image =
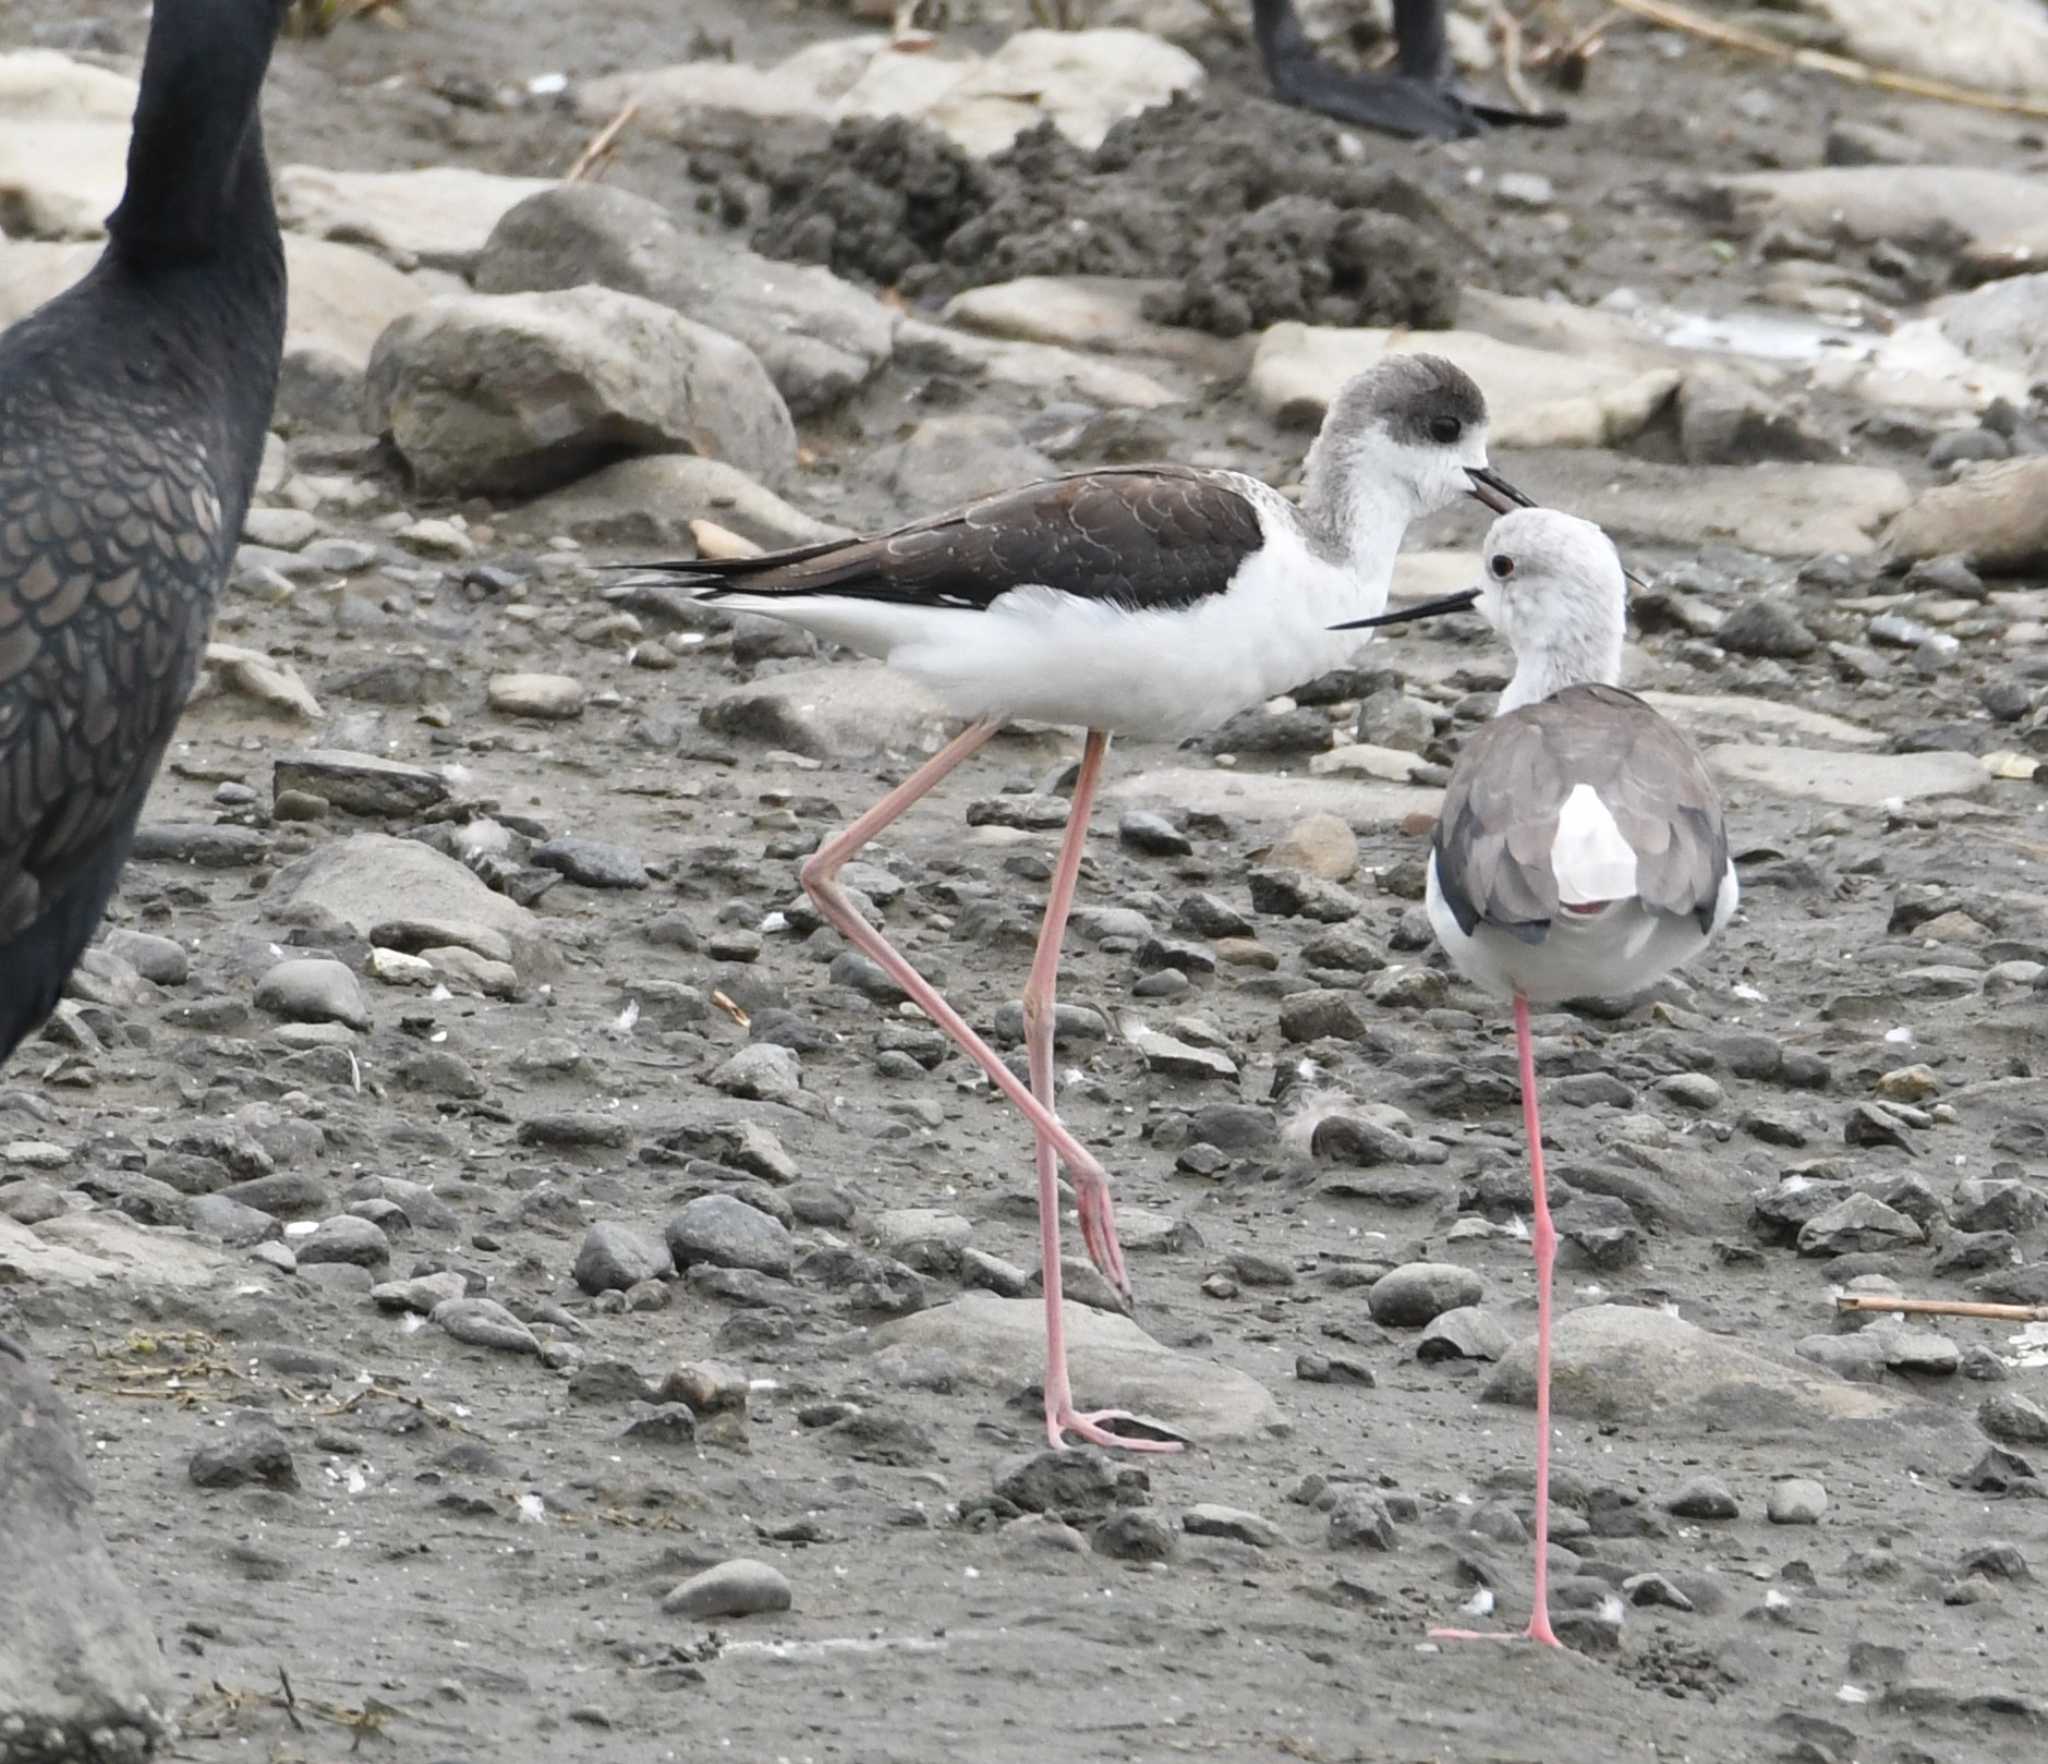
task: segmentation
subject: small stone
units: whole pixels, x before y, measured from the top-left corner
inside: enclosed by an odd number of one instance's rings
[[[1490,1313],[1475,1305],[1461,1305],[1442,1312],[1430,1320],[1416,1346],[1416,1359],[1426,1363],[1457,1359],[1492,1362],[1498,1360],[1510,1345],[1506,1327]]]
[[[1148,1070],[1166,1077],[1234,1079],[1238,1071],[1236,1062],[1218,1049],[1198,1046],[1160,1031],[1141,1026],[1128,1030],[1124,1039],[1143,1057]]]
[[[2031,1230],[2043,1216],[2043,1200],[2040,1191],[2019,1178],[1969,1178],[1959,1182],[1954,1192],[1952,1218],[1958,1230],[1972,1232],[2003,1231],[2018,1234]]]
[[[1620,1590],[1630,1604],[1641,1607],[1659,1606],[1690,1613],[1696,1608],[1694,1602],[1662,1574],[1645,1572],[1628,1576],[1622,1581]]]
[[[1266,861],[1272,867],[1303,872],[1339,884],[1356,874],[1359,865],[1358,840],[1349,825],[1336,815],[1320,812],[1294,825],[1271,850]]]
[[[794,1601],[791,1584],[774,1566],[752,1559],[738,1558],[706,1570],[677,1585],[661,1600],[664,1613],[702,1619],[774,1613],[790,1610]]]
[[[1725,1090],[1715,1079],[1703,1073],[1686,1072],[1672,1075],[1659,1081],[1655,1087],[1656,1092],[1682,1107],[1702,1113],[1711,1112],[1725,1102]]]
[[[573,1267],[573,1278],[584,1292],[592,1294],[629,1288],[642,1280],[663,1278],[675,1272],[675,1262],[664,1240],[619,1221],[599,1221],[587,1230]]]
[[[1444,1312],[1478,1303],[1484,1291],[1482,1279],[1473,1271],[1455,1264],[1416,1262],[1397,1267],[1373,1283],[1368,1296],[1373,1320],[1385,1327],[1420,1328]]]
[[[584,686],[572,677],[550,674],[507,673],[492,676],[487,683],[487,698],[490,708],[502,714],[550,720],[564,720],[581,716],[588,700]]]
[[[1119,821],[1119,838],[1121,843],[1148,855],[1177,857],[1192,855],[1193,845],[1189,838],[1164,817],[1151,811],[1127,811]]]
[[[1152,1507],[1125,1509],[1114,1514],[1095,1529],[1091,1541],[1095,1553],[1113,1559],[1143,1563],[1169,1561],[1178,1553],[1179,1537],[1169,1519]]]
[[[795,1049],[774,1043],[756,1042],[742,1048],[710,1073],[709,1081],[715,1088],[741,1098],[794,1104],[801,1096],[801,1057]]]
[[[1096,1453],[1048,1450],[1009,1460],[998,1469],[995,1485],[997,1495],[1026,1512],[1076,1515],[1107,1511],[1116,1504],[1116,1478],[1105,1459]]]
[[[1182,1514],[1182,1527],[1189,1535],[1226,1537],[1261,1549],[1285,1546],[1287,1539],[1281,1527],[1255,1513],[1218,1504],[1203,1503],[1189,1508]]]
[[[531,1330],[502,1305],[488,1298],[465,1297],[446,1300],[434,1308],[430,1320],[456,1339],[472,1345],[510,1352],[538,1354],[541,1346]]]
[[[692,1409],[684,1402],[662,1402],[647,1407],[629,1421],[623,1432],[623,1437],[643,1445],[672,1448],[692,1446],[696,1441],[697,1419]]]
[[[2005,1444],[2048,1444],[2048,1410],[2028,1398],[2013,1392],[2000,1391],[1988,1396],[1978,1408],[1978,1424],[1988,1436]]]
[[[1664,1502],[1665,1509],[1677,1517],[1710,1520],[1734,1519],[1739,1515],[1739,1506],[1733,1494],[1720,1479],[1708,1474],[1700,1474],[1689,1478]]]
[[[373,1021],[360,982],[346,965],[330,958],[292,958],[275,964],[258,985],[255,997],[256,1007],[296,1022],[338,1022],[359,1030],[369,1030]]]
[[[1798,1231],[1797,1246],[1801,1256],[1830,1256],[1890,1248],[1924,1241],[1924,1231],[1911,1218],[1867,1193],[1853,1193],[1809,1219]]]
[[[272,780],[273,800],[293,794],[317,798],[330,807],[363,816],[398,816],[419,814],[445,800],[450,792],[446,779],[438,771],[373,755],[342,750],[318,750],[281,757],[274,762]]]
[[[1281,917],[1306,917],[1325,923],[1338,923],[1355,917],[1364,909],[1362,900],[1343,887],[1302,871],[1272,868],[1255,870],[1249,873],[1248,883],[1253,911],[1265,915]]]
[[[294,1244],[295,1255],[301,1265],[324,1263],[343,1263],[375,1269],[385,1266],[390,1261],[391,1245],[386,1232],[370,1220],[343,1214],[323,1221],[311,1235]]]
[[[1364,1549],[1384,1552],[1395,1548],[1396,1533],[1394,1522],[1385,1498],[1375,1491],[1355,1486],[1341,1491],[1329,1511],[1328,1542],[1332,1549]]]
[[[667,1246],[678,1267],[687,1268],[697,1263],[751,1270],[780,1278],[789,1275],[794,1261],[793,1241],[787,1229],[771,1215],[728,1194],[710,1194],[695,1198],[668,1222],[665,1231]]]
[[[469,1282],[461,1272],[449,1270],[402,1280],[382,1282],[372,1287],[370,1297],[380,1309],[390,1312],[407,1312],[430,1317],[437,1306],[446,1301],[467,1296]]]
[[[638,854],[626,848],[593,839],[564,837],[552,839],[534,847],[529,858],[535,866],[556,871],[580,886],[604,889],[643,889],[650,881]]]
[[[1823,1483],[1811,1478],[1787,1478],[1773,1484],[1767,1498],[1766,1515],[1771,1523],[1781,1525],[1816,1525],[1827,1509],[1827,1496]]]
[[[289,1443],[276,1427],[261,1418],[243,1417],[232,1422],[227,1439],[201,1448],[192,1455],[187,1471],[194,1485],[209,1488],[236,1488],[253,1482],[279,1490],[294,1491],[300,1486]]]
[[[1761,595],[1733,608],[1717,629],[1714,641],[1726,652],[1747,656],[1797,660],[1814,653],[1818,641],[1783,597]]]
[[[1924,1064],[1916,1064],[1888,1071],[1877,1080],[1876,1093],[1888,1100],[1910,1103],[1925,1101],[1939,1094],[1941,1085],[1934,1072]]]
[[[1960,1367],[1960,1353],[1954,1342],[1934,1329],[1907,1325],[1883,1329],[1877,1337],[1884,1343],[1887,1365],[1892,1371],[1932,1376],[1953,1376]]]

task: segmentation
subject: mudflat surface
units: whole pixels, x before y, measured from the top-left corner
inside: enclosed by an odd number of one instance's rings
[[[102,1045],[31,1044],[0,1090],[6,1176],[94,1198],[101,1235],[4,1219],[8,1306],[81,1418],[113,1554],[173,1662],[188,1759],[1009,1760],[2022,1760],[2048,1745],[2039,1669],[2048,1510],[2022,1460],[2048,1448],[2041,1375],[2007,1325],[1948,1320],[1882,1336],[1848,1380],[1801,1353],[1859,1275],[1922,1295],[2045,1301],[2047,837],[2038,785],[1967,768],[1911,795],[1900,750],[2041,750],[2044,587],[2021,576],[1961,605],[1938,583],[1898,607],[1957,636],[1956,653],[1877,648],[1867,626],[1900,582],[1821,576],[1790,595],[1811,636],[1775,655],[1719,645],[1679,615],[1786,588],[1799,560],[1645,544],[1630,559],[1659,578],[1629,670],[1725,762],[1744,912],[1697,968],[1629,1012],[1559,1011],[1538,1021],[1551,1173],[1564,1194],[1560,1310],[1674,1311],[1703,1338],[1585,1350],[1555,1432],[1557,1573],[1587,1652],[1430,1643],[1429,1625],[1524,1619],[1532,1425],[1505,1360],[1418,1357],[1419,1328],[1375,1318],[1374,1282],[1414,1262],[1468,1269],[1496,1351],[1533,1330],[1524,1152],[1506,1014],[1443,970],[1419,918],[1428,786],[1309,775],[1306,751],[1117,749],[1061,989],[1091,1013],[1062,1052],[1061,1111],[1115,1174],[1143,1331],[1174,1354],[1186,1454],[1013,1478],[1039,1449],[1036,1351],[968,1305],[967,1337],[878,1341],[974,1291],[961,1248],[1035,1268],[1029,1136],[959,1057],[802,927],[797,860],[909,769],[915,741],[812,758],[698,721],[720,695],[823,662],[717,631],[658,673],[631,665],[594,571],[543,571],[544,535],[471,501],[472,561],[229,604],[221,636],[295,663],[326,715],[294,728],[228,692],[192,708],[149,818],[253,827],[238,853],[193,841],[130,869],[114,921],[187,946],[189,978],[94,1005]],[[1815,162],[1833,120],[1888,123],[1943,160],[2038,170],[2039,134],[1617,29],[1564,129],[1423,151],[1365,140],[1355,170],[1417,192],[1410,220],[1462,283],[1590,303],[1625,285],[1653,302],[1726,311],[1774,271],[1654,181]],[[372,1023],[344,1057],[276,1041],[254,989],[280,956],[331,951],[361,971],[371,939],[289,923],[279,871],[415,817],[271,822],[273,761],[309,745],[448,769],[464,802],[637,859],[645,886],[553,885],[513,998],[366,983]],[[431,0],[399,31],[367,23],[281,48],[265,112],[276,163],[560,174],[592,133],[567,113],[489,98],[550,70],[585,78],[716,49],[764,62],[845,27],[827,7]],[[1020,992],[1057,830],[1018,805],[1058,786],[1073,739],[1012,733],[891,832],[862,884],[900,943],[986,1028]],[[793,502],[853,526],[923,511],[878,451],[935,407],[1058,427],[1050,395],[896,365],[805,440]],[[304,1185],[286,1215],[307,1222],[429,1182],[441,1207],[399,1205],[361,1276],[276,1268],[188,1237],[165,1195],[265,1175]],[[652,1236],[709,1192],[737,1192],[792,1228],[785,1265],[591,1299],[571,1272],[595,1222]],[[770,225],[765,170],[795,149],[726,124],[700,150],[628,132],[608,176],[724,240]],[[1402,637],[1342,701],[1385,688],[1442,715],[1421,748],[1440,762],[1503,667],[1481,633]],[[1218,136],[1090,172],[1090,199],[1157,216],[1264,106],[1248,52],[1206,44]],[[1222,374],[1142,420],[1156,451],[1287,475],[1302,448]],[[1247,874],[1326,803],[1357,835],[1340,923],[1255,907]],[[367,1286],[451,1269],[510,1310],[548,1355],[467,1345]],[[1628,453],[1529,450],[1502,463],[1552,501],[1655,485],[1675,443],[1653,433]],[[703,1620],[661,1605],[681,1581],[737,1557],[787,1578],[789,1610]],[[392,515],[434,514],[387,464],[354,460],[363,496],[319,510],[322,536],[386,545]],[[192,1460],[260,1425],[283,1438],[296,1486],[195,1487]],[[693,1434],[643,1400],[673,1369],[712,1361],[749,1388],[744,1417],[700,1401]],[[588,703],[562,723],[490,711],[484,682],[508,670],[573,676]],[[1924,435],[1825,410],[1850,459],[1929,484]],[[737,1096],[727,1062],[763,1040],[800,1049],[801,1088],[786,1102]],[[1473,169],[1548,177],[1554,200],[1524,210],[1471,195]],[[0,42],[71,41],[55,0],[15,0]],[[1800,1253],[1809,1193],[1883,1206]],[[933,295],[1022,268],[997,238],[929,283]],[[1192,1077],[1144,1031],[1227,1054],[1234,1076]],[[1787,1478],[1825,1486],[1817,1524],[1766,1516]],[[1162,855],[1118,821],[1144,809],[1177,823],[1187,849]],[[1670,1509],[1699,1476],[1732,1496],[1732,1518]],[[1321,127],[1286,117],[1264,133],[1309,154]],[[1420,537],[1470,548],[1478,529],[1457,512]],[[1082,1401],[1124,1400],[1077,1351]],[[94,40],[132,52],[141,27],[123,16]],[[83,1283],[51,1246],[113,1264]]]

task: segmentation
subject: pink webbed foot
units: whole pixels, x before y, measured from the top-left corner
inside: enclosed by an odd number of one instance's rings
[[[1565,1646],[1555,1634],[1545,1613],[1538,1613],[1524,1630],[1511,1632],[1488,1632],[1432,1627],[1427,1633],[1431,1640],[1516,1642],[1531,1641],[1561,1650]]]
[[[1050,1445],[1057,1450],[1069,1449],[1064,1435],[1070,1431],[1085,1442],[1103,1448],[1141,1452],[1174,1453],[1184,1449],[1181,1441],[1114,1432],[1102,1424],[1113,1421],[1124,1421],[1146,1426],[1142,1418],[1128,1411],[1110,1409],[1081,1413],[1068,1406],[1047,1417],[1047,1428]]]

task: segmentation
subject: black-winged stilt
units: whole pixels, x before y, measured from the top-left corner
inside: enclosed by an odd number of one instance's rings
[[[1626,600],[1625,576],[1613,546],[1597,525],[1533,507],[1497,519],[1486,537],[1481,585],[1348,626],[1374,628],[1474,606],[1514,649],[1517,667],[1491,722],[1467,741],[1451,777],[1434,835],[1427,879],[1428,916],[1455,968],[1488,991],[1512,999],[1533,1196],[1532,1234],[1538,1284],[1534,1609],[1523,1636],[1556,1646],[1547,1597],[1551,1305],[1556,1238],[1547,1201],[1529,1006],[1580,997],[1632,995],[1702,951],[1727,923],[1739,898],[1717,790],[1691,743],[1644,701],[1619,687]],[[1473,1631],[1439,1630],[1446,1639],[1473,1639]]]
[[[1497,510],[1527,502],[1488,468],[1486,402],[1468,375],[1441,357],[1386,357],[1339,389],[1307,457],[1300,507],[1245,473],[1167,465],[1101,469],[1040,482],[872,537],[825,542],[762,556],[637,566],[730,609],[774,616],[887,661],[972,722],[967,729],[805,863],[802,881],[828,922],[889,973],[1035,1127],[1048,1353],[1044,1393],[1048,1438],[1057,1447],[1069,1431],[1097,1445],[1156,1450],[1161,1443],[1109,1431],[1123,1411],[1077,1414],[1072,1406],[1062,1318],[1056,1161],[1064,1160],[1074,1187],[1083,1240],[1095,1265],[1128,1295],[1105,1170],[1054,1114],[1053,1001],[1058,960],[1092,807],[1111,734],[1169,738],[1205,727],[1354,658],[1361,639],[1330,627],[1384,608],[1396,554],[1409,522],[1469,494]],[[1030,1086],[1026,1088],[959,1015],[853,907],[837,875],[859,850],[984,745],[1011,716],[1083,727],[1088,732],[1024,1003]]]

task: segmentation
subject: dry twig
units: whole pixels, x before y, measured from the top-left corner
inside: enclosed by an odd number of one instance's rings
[[[2007,1304],[1984,1302],[1897,1298],[1864,1294],[1837,1296],[1835,1303],[1839,1312],[1895,1312],[1904,1314],[1951,1316],[2013,1322],[2048,1321],[2048,1305]]]
[[[1659,25],[1724,47],[1756,54],[1800,68],[1881,90],[2006,114],[2048,120],[2048,103],[1982,92],[1941,80],[1875,67],[1846,56],[1788,45],[1766,35],[1705,17],[1669,0],[1614,0],[1616,8]]]
[[[566,174],[565,182],[581,181],[590,176],[599,163],[611,154],[622,132],[639,112],[638,100],[631,100],[588,142]]]

